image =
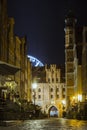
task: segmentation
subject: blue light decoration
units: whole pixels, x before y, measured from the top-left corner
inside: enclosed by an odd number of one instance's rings
[[[31,62],[33,66],[37,67],[38,66],[44,66],[44,64],[36,58],[30,55],[28,55],[26,56],[30,59],[30,63]]]

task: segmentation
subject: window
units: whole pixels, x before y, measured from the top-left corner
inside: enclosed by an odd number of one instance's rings
[[[64,87],[62,91],[65,92],[65,88]]]
[[[41,92],[41,89],[39,87],[38,92]]]
[[[56,82],[58,82],[58,78],[56,78]]]
[[[57,88],[56,91],[59,92],[59,88]]]
[[[52,78],[52,82],[54,82],[54,78]]]
[[[50,82],[50,78],[48,78],[48,82]]]
[[[73,30],[69,30],[69,34],[72,34],[73,32]]]
[[[59,95],[57,95],[57,98],[59,98]]]
[[[38,95],[38,99],[42,98],[41,97],[41,95]]]
[[[51,88],[51,92],[53,92],[53,88]]]
[[[71,36],[69,39],[70,44],[74,43],[73,42],[73,40]]]
[[[51,95],[51,98],[53,98],[53,95]]]
[[[65,98],[65,95],[63,95],[63,98]]]

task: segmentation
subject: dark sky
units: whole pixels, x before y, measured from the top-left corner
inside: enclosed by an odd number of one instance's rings
[[[69,10],[73,10],[74,13],[77,19],[77,24],[82,25],[87,25],[87,6],[86,2],[87,0],[8,0],[8,13],[9,17],[14,17],[15,21],[15,34],[19,36],[27,36],[27,40],[28,54],[33,56],[35,57],[45,64],[64,64],[64,57],[65,59],[64,52],[65,54],[64,47],[64,24],[65,16],[68,12]]]

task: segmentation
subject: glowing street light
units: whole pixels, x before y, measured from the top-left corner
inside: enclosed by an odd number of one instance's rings
[[[33,96],[34,100],[34,105],[35,107],[35,102],[36,94],[35,89],[37,88],[37,84],[35,83],[33,83],[32,86],[34,94]]]
[[[82,95],[80,94],[78,94],[78,101],[80,101],[81,103],[82,99]]]
[[[66,105],[66,101],[64,100],[62,100],[62,104],[65,105]]]
[[[64,100],[62,100],[63,109],[65,109],[66,103],[66,101]]]
[[[34,84],[33,82],[32,87],[34,90],[37,88],[37,84],[35,83]]]

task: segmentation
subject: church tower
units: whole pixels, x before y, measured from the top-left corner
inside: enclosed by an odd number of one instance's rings
[[[75,35],[75,28],[76,20],[72,12],[73,11],[69,11],[69,12],[66,17],[65,20],[65,30],[64,28],[65,34],[65,74],[66,80],[67,96],[67,103],[69,106],[72,102],[72,101],[74,94],[74,89],[76,84],[75,80],[76,82],[75,77],[77,68],[75,67],[77,66],[76,63],[77,65],[76,51]]]

